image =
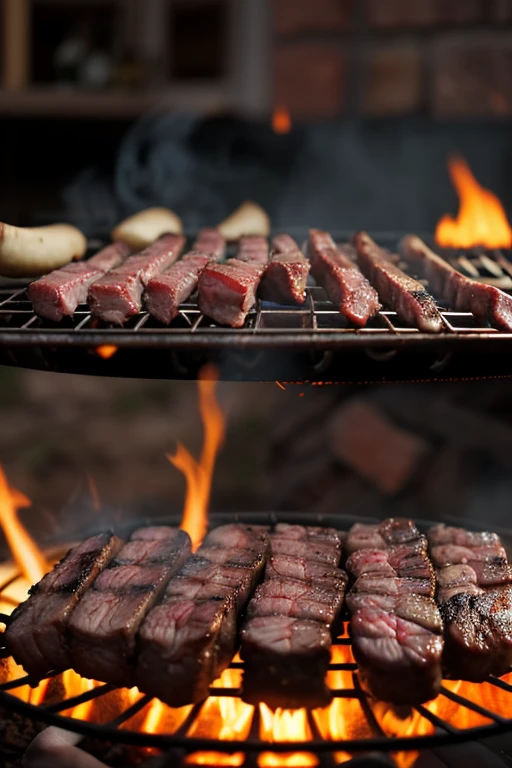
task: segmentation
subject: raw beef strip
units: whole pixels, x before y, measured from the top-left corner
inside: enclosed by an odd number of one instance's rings
[[[122,325],[130,317],[139,313],[142,307],[142,298],[143,292],[149,281],[157,274],[163,271],[177,260],[186,242],[184,237],[171,234],[167,234],[162,236],[153,244],[141,252],[128,258],[122,265],[94,283],[89,290],[88,299],[91,310],[94,316],[108,323]]]
[[[434,300],[421,283],[410,277],[391,261],[389,254],[382,249],[365,233],[361,232],[354,236],[354,244],[357,250],[358,260],[362,270],[378,291],[380,298],[391,307],[410,324],[425,332],[440,332],[443,327],[442,318]]]
[[[56,270],[34,282],[28,288],[29,297],[33,305],[34,312],[44,318],[57,323],[62,320],[64,316],[72,316],[79,305],[86,302],[89,288],[94,282],[104,276],[104,274],[120,265],[130,252],[129,248],[123,243],[118,242],[104,249],[86,262],[75,262]]]
[[[318,230],[311,230],[309,235],[308,248],[308,255],[311,262],[311,272],[317,283],[323,287],[329,300],[339,308],[340,313],[357,326],[364,327],[370,318],[374,316],[380,308],[380,304],[378,294],[361,272],[353,259],[354,249],[349,244],[338,247],[329,234]]]
[[[306,284],[310,269],[310,263],[298,249],[294,251],[278,252],[273,254],[261,282],[260,289],[260,295],[263,300],[283,304],[304,304],[306,297]]]

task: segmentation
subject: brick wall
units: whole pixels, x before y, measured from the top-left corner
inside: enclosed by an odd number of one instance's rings
[[[344,115],[379,117],[425,114],[438,118],[512,117],[512,0],[271,0],[273,11],[274,46],[273,57],[273,97],[275,105],[286,106],[298,118],[333,118]]]

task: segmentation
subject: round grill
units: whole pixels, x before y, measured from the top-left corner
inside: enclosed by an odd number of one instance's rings
[[[178,729],[173,732],[150,733],[124,726],[152,703],[150,696],[143,696],[133,704],[124,708],[113,719],[101,724],[63,715],[66,711],[88,702],[96,702],[119,689],[111,685],[100,685],[78,696],[57,698],[53,696],[51,704],[29,704],[15,696],[13,692],[30,683],[28,676],[6,680],[0,687],[0,707],[8,712],[17,713],[31,720],[59,727],[96,740],[142,748],[153,748],[164,751],[178,750],[185,754],[200,752],[259,754],[264,752],[283,753],[297,752],[330,755],[337,752],[348,753],[414,751],[458,744],[512,731],[512,718],[481,704],[481,685],[471,684],[472,695],[456,693],[445,683],[436,703],[448,700],[460,711],[465,710],[488,720],[489,724],[472,727],[456,726],[430,709],[430,704],[393,711],[398,718],[415,717],[420,721],[429,721],[429,734],[422,728],[415,729],[405,735],[393,736],[380,724],[374,709],[375,702],[361,687],[356,664],[352,662],[337,663],[332,661],[329,672],[345,672],[350,684],[331,688],[334,699],[345,699],[353,702],[350,712],[357,706],[357,718],[364,720],[368,735],[334,739],[323,738],[314,713],[307,711],[307,720],[312,736],[309,741],[267,741],[260,737],[261,713],[255,708],[248,740],[207,738],[188,734],[198,731],[202,710],[209,701],[194,705]],[[278,521],[313,525],[324,524],[346,530],[356,519],[344,516],[317,517],[282,513]],[[490,685],[497,695],[491,697],[498,709],[512,713],[512,684],[506,680],[490,676],[484,685]],[[274,515],[258,514],[243,514],[236,517],[239,522],[254,523],[277,522]],[[215,698],[239,698],[240,688],[215,686],[209,690]],[[351,642],[347,632],[334,641],[334,646],[350,647]],[[23,577],[19,573],[0,586],[0,593]],[[233,520],[233,516],[217,515],[212,522],[219,525]],[[178,524],[178,520],[165,518],[147,524]],[[234,661],[229,669],[243,670],[243,663]],[[420,528],[427,528],[431,522],[418,523]],[[132,524],[120,533],[139,527]],[[1,658],[8,658],[4,648],[0,653]],[[0,615],[0,621],[8,621],[8,617]],[[50,680],[58,675],[48,675]],[[375,522],[367,518],[363,522]]]

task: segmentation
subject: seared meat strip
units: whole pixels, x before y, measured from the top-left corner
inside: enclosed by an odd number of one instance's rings
[[[443,645],[441,617],[434,601],[435,583],[434,571],[426,553],[426,541],[410,520],[389,519],[378,525],[356,525],[349,531],[347,544],[351,552],[346,564],[347,570],[356,579],[347,596],[347,605],[351,614],[350,628],[354,654],[366,686],[376,698],[398,705],[415,705],[431,699],[438,694],[441,683],[441,660]]]
[[[272,239],[272,248],[274,252],[282,254],[290,252],[294,252],[300,250],[298,245],[296,241],[288,234],[283,233],[275,236]]]
[[[512,297],[494,286],[484,284],[460,273],[441,257],[435,253],[417,236],[406,236],[401,242],[400,248],[403,255],[411,264],[420,268],[422,275],[428,280],[431,290],[437,295],[446,300],[451,308],[463,312],[471,312],[480,322],[487,322],[503,330],[512,331]]]
[[[347,578],[345,573],[336,567],[341,555],[341,538],[333,529],[308,528],[301,526],[278,525],[270,538],[271,558],[265,573],[265,580],[258,588],[247,609],[247,618],[242,631],[242,644],[241,655],[245,663],[243,686],[243,699],[251,703],[264,702],[271,707],[293,708],[299,706],[317,707],[326,705],[330,699],[330,693],[325,683],[333,634],[339,625]],[[301,554],[280,554],[284,542],[291,550],[298,547]],[[316,550],[322,547],[322,558],[333,563],[329,566],[317,560]],[[314,559],[308,559],[311,552]],[[320,578],[315,579],[320,570]]]
[[[283,304],[304,304],[306,297],[306,284],[310,269],[310,263],[298,249],[294,251],[288,251],[284,253],[276,253],[272,256],[261,282],[260,289],[260,295],[263,300]]]
[[[223,528],[217,529],[207,536],[202,546],[169,584],[162,603],[151,610],[144,622],[139,633],[139,654],[136,678],[138,687],[144,692],[157,697],[171,706],[181,706],[202,700],[208,696],[210,685],[229,664],[236,650],[238,616],[245,606],[252,590],[264,567],[268,552],[268,537],[261,527],[241,526],[226,526],[226,546],[222,546]]]
[[[74,608],[96,578],[119,552],[123,542],[111,533],[103,533],[88,539],[68,552],[60,562],[36,585],[31,588],[29,598],[14,610],[5,634],[6,644],[16,662],[24,667],[25,671],[37,681],[51,670],[64,671],[73,665],[67,641],[66,633],[70,616]]]
[[[365,233],[361,232],[354,236],[354,244],[357,250],[358,260],[362,270],[378,291],[380,297],[410,324],[418,327],[423,332],[440,332],[443,327],[443,321],[435,302],[431,295],[426,291],[423,285],[409,276],[391,261],[387,253],[382,249]]]
[[[309,234],[308,249],[308,255],[311,262],[311,272],[317,283],[323,287],[329,300],[339,308],[340,313],[357,326],[364,327],[370,318],[374,316],[381,307],[378,294],[361,272],[354,260],[355,251],[352,246],[348,244],[338,247],[329,233],[312,229]]]
[[[89,288],[94,282],[102,277],[111,270],[119,266],[130,253],[130,249],[124,243],[118,242],[107,247],[86,262],[75,262],[56,270],[34,282],[28,287],[28,294],[33,306],[34,312],[44,318],[57,323],[62,320],[64,316],[72,316],[79,305],[86,302]]]
[[[167,234],[162,236],[153,244],[141,252],[130,257],[119,267],[91,285],[88,296],[89,305],[94,316],[108,323],[122,325],[130,317],[139,313],[142,307],[142,293],[149,282],[155,275],[164,270],[176,261],[184,247],[186,241],[183,236]]]
[[[145,303],[147,311],[160,322],[166,325],[170,324],[178,314],[180,305],[189,299],[197,288],[200,275],[210,261],[217,261],[221,259],[225,250],[225,240],[217,230],[212,228],[208,228],[201,231],[191,251],[169,269],[155,277],[148,283],[145,294]]]
[[[512,570],[498,536],[489,532],[473,533],[460,529],[439,525],[432,528],[428,533],[432,559],[436,568],[438,587],[437,599],[445,627],[445,646],[443,660],[448,674],[454,678],[482,682],[491,674],[499,676],[511,670],[512,664]]]
[[[266,239],[262,237],[246,237],[240,239],[237,257],[221,264],[209,263],[200,276],[198,304],[203,314],[219,323],[236,328],[244,325],[247,315],[256,302],[256,293],[268,261],[268,247]]]
[[[137,633],[144,618],[152,607],[158,602],[171,579],[191,555],[191,543],[188,534],[176,528],[167,528],[165,537],[161,529],[145,528],[140,536],[136,531],[130,540],[102,573],[83,597],[70,619],[68,630],[74,670],[83,676],[124,687],[132,687],[135,683],[135,662]]]

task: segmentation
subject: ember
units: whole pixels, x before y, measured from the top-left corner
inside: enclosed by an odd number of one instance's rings
[[[512,229],[508,221],[503,205],[495,194],[479,185],[465,160],[461,157],[452,157],[449,162],[449,170],[451,179],[457,191],[460,201],[460,210],[456,219],[447,214],[442,218],[436,229],[436,240],[438,244],[444,247],[470,248],[474,246],[485,246],[489,248],[510,248],[512,244]]]
[[[273,131],[277,134],[286,134],[290,132],[292,128],[292,123],[290,115],[287,109],[283,107],[277,107],[274,111],[272,121],[272,125]]]
[[[97,348],[96,351],[97,355],[103,359],[106,360],[110,359],[117,353],[118,349],[115,345],[104,345]]]

